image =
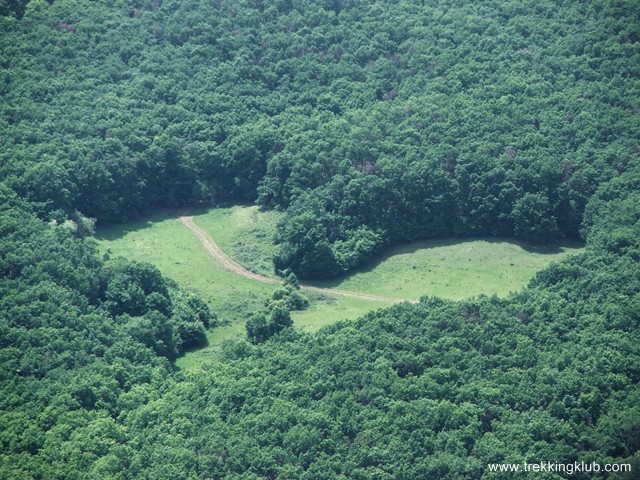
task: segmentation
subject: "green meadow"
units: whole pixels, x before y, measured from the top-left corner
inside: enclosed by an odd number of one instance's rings
[[[177,221],[178,214],[174,212],[157,212],[140,220],[121,225],[111,225],[99,228],[96,235],[100,251],[114,257],[121,256],[132,260],[149,262],[159,268],[163,274],[202,296],[217,314],[221,325],[209,331],[209,347],[186,355],[177,362],[181,367],[188,368],[205,363],[224,341],[244,338],[244,323],[248,314],[261,307],[265,298],[273,292],[275,286],[248,279],[220,268],[205,252],[200,242],[189,229]],[[273,250],[272,233],[275,229],[275,212],[261,212],[255,207],[216,208],[206,213],[194,216],[196,223],[206,230],[219,245],[247,268],[265,274],[273,275],[269,256],[266,260],[262,257]],[[308,291],[307,295],[311,302],[310,308],[302,312],[293,312],[292,317],[297,327],[306,331],[313,331],[340,320],[354,319],[375,308],[392,305],[386,302],[376,302],[341,296],[331,297]],[[268,225],[268,237],[264,232]]]
[[[482,294],[504,296],[525,286],[538,270],[568,254],[579,250],[579,246],[533,247],[503,239],[449,240],[417,242],[391,248],[375,262],[343,278],[311,283],[316,286],[398,298],[417,299],[424,295],[455,299],[469,298]],[[102,253],[154,264],[168,277],[201,295],[217,313],[221,324],[209,332],[209,347],[186,355],[177,362],[183,369],[200,366],[213,356],[224,341],[243,338],[246,316],[261,306],[265,298],[273,292],[275,286],[248,279],[225,270],[207,255],[200,242],[188,228],[177,221],[178,214],[174,212],[157,212],[141,220],[121,225],[100,227],[95,235]],[[270,260],[276,248],[273,241],[279,214],[273,211],[261,211],[257,206],[235,206],[193,213],[194,220],[228,255],[248,269],[264,275],[274,276]],[[340,320],[354,319],[374,309],[387,306],[392,303],[305,291],[312,304],[306,311],[292,313],[296,327],[310,332]]]
[[[177,221],[178,214],[158,212],[142,220],[128,223],[124,225],[113,225],[98,229],[96,236],[101,252],[114,256],[121,256],[132,260],[148,262],[158,267],[163,274],[203,296],[224,323],[232,323],[243,318],[243,313],[257,308],[265,296],[273,290],[273,286],[250,280],[222,269],[208,256],[199,240],[183,225]]]
[[[457,300],[482,295],[497,295],[503,297],[524,287],[537,271],[568,254],[580,251],[580,245],[573,245],[536,247],[504,239],[486,239],[458,240],[453,239],[420,241],[391,248],[375,262],[340,279],[313,282],[314,286],[364,292],[383,296],[416,299],[425,295]]]

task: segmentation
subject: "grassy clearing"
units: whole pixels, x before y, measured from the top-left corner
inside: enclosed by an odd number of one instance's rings
[[[312,332],[342,320],[353,320],[375,309],[390,306],[392,303],[378,302],[342,297],[327,297],[311,293],[305,293],[312,302],[308,310],[290,313],[297,329],[307,332]],[[215,362],[222,346],[226,342],[241,340],[245,338],[245,323],[242,319],[213,329],[208,332],[209,345],[205,348],[190,352],[177,360],[176,365],[185,370],[202,369]]]
[[[392,248],[376,262],[341,279],[312,283],[320,287],[341,289],[386,296],[416,299],[424,295],[435,296],[456,300],[473,297],[481,294],[505,296],[524,287],[534,275],[552,262],[560,259],[568,254],[580,251],[579,245],[563,245],[535,247],[505,239],[476,239],[472,240],[433,240],[416,242]]]
[[[200,242],[191,231],[177,221],[178,214],[169,212],[158,212],[143,219],[122,225],[112,225],[99,228],[96,237],[101,253],[108,253],[113,257],[121,256],[132,260],[148,262],[158,267],[162,273],[178,282],[183,286],[198,293],[218,315],[223,324],[208,332],[209,347],[188,354],[178,360],[178,366],[186,369],[200,367],[213,360],[223,342],[244,338],[244,324],[248,315],[263,306],[263,301],[277,287],[244,278],[221,268],[206,254]],[[241,251],[248,252],[236,259],[246,267],[266,275],[274,275],[269,256],[265,261],[261,256],[273,251],[271,232],[275,232],[276,212],[261,212],[255,207],[232,207],[215,209],[206,213],[193,215],[195,220],[226,252]],[[391,305],[384,302],[375,302],[345,297],[330,297],[309,293],[312,304],[308,311],[292,313],[295,325],[305,331],[313,331],[340,320],[354,319],[373,309]]]
[[[193,290],[202,296],[218,314],[223,322],[232,323],[244,319],[245,312],[252,311],[260,306],[264,297],[273,290],[273,286],[249,280],[218,267],[205,252],[199,240],[183,225],[176,220],[177,214],[157,213],[139,221],[99,228],[96,237],[99,243],[100,250],[114,256],[122,256],[132,260],[145,261],[155,265],[168,277],[174,279],[184,287]]]
[[[577,246],[534,248],[504,240],[482,239],[465,241],[445,240],[418,242],[391,249],[375,263],[342,279],[314,283],[314,285],[385,296],[416,299],[423,295],[438,296],[451,299],[467,298],[481,294],[504,296],[523,287],[538,270],[568,254],[580,250]],[[247,315],[263,306],[263,300],[273,292],[274,286],[248,279],[222,269],[205,252],[200,242],[190,230],[176,220],[177,214],[169,212],[158,212],[142,220],[99,228],[96,237],[102,252],[154,264],[167,276],[201,295],[217,313],[223,324],[209,332],[209,347],[187,354],[177,364],[184,369],[201,368],[214,360],[223,342],[243,338]],[[273,276],[271,261],[274,251],[273,239],[279,213],[260,211],[258,207],[235,206],[194,213],[194,219],[223,250],[248,269],[264,275]],[[340,320],[354,319],[374,309],[386,307],[389,303],[339,296],[329,296],[306,291],[312,303],[309,309],[291,314],[296,326],[302,330],[313,331]]]

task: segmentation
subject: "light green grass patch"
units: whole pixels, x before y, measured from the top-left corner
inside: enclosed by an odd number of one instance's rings
[[[362,292],[385,296],[416,299],[424,295],[433,296],[456,300],[473,297],[481,294],[505,296],[526,286],[533,276],[552,262],[557,261],[567,255],[581,251],[580,245],[560,245],[536,247],[506,239],[475,239],[471,240],[438,240],[420,241],[391,248],[375,262],[341,279],[312,282],[316,286]]]
[[[122,225],[113,225],[99,228],[96,235],[100,250],[114,256],[121,256],[132,260],[149,262],[159,268],[162,273],[187,288],[196,292],[204,298],[219,316],[222,322],[233,322],[245,320],[247,313],[258,309],[262,304],[264,297],[273,291],[274,286],[250,280],[223,269],[205,252],[201,243],[191,231],[177,220],[177,215],[159,212],[140,220]]]
[[[310,305],[306,310],[300,311],[292,312],[292,317],[295,325],[304,331],[311,332],[341,320],[352,320],[358,318],[372,310],[393,305],[393,302],[375,301],[337,295],[335,296],[316,293],[302,290],[302,293],[310,299]]]
[[[193,215],[195,222],[209,234],[225,253],[249,270],[267,276],[275,277],[272,260],[277,249],[273,239],[276,232],[277,224],[282,214],[278,212],[264,210],[256,206],[235,206],[228,208],[219,208],[213,209]]]
[[[306,332],[314,332],[325,326],[344,320],[354,320],[375,309],[389,306],[393,303],[379,302],[343,297],[327,297],[315,293],[303,292],[312,300],[309,308],[303,311],[297,311],[291,312],[291,316],[297,329]],[[229,324],[212,329],[207,332],[209,345],[203,349],[192,351],[177,359],[176,364],[179,368],[186,370],[206,369],[207,366],[216,362],[222,346],[226,342],[245,340],[245,321],[236,321]]]

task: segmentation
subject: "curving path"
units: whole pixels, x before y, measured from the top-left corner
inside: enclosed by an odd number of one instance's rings
[[[208,254],[214,258],[223,268],[232,272],[250,279],[266,283],[275,284],[280,284],[279,280],[255,273],[248,270],[236,262],[223,252],[206,231],[197,226],[191,216],[182,216],[177,219],[193,232],[199,238]],[[418,303],[417,300],[379,296],[370,294],[360,293],[343,290],[317,287],[306,285],[301,285],[301,288],[311,291],[328,294],[345,296],[367,300],[391,302],[403,302]]]

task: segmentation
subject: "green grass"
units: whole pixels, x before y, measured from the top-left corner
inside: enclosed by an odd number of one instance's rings
[[[274,211],[265,211],[256,206],[233,206],[235,207],[213,209],[206,212],[194,215],[195,222],[202,228],[207,231],[219,246],[230,256],[249,270],[268,276],[275,276],[273,266],[272,259],[276,251],[276,247],[273,240],[281,213]]]
[[[342,279],[312,283],[313,285],[393,297],[416,299],[423,295],[455,299],[467,298],[482,294],[504,296],[525,286],[535,273],[553,261],[579,249],[577,245],[536,248],[506,240],[492,239],[473,240],[442,240],[419,242],[392,248],[376,262]],[[185,369],[201,368],[215,358],[224,342],[244,338],[244,322],[250,313],[262,307],[264,299],[272,293],[276,286],[247,279],[223,269],[205,253],[200,242],[190,230],[176,220],[177,214],[170,212],[158,212],[141,220],[99,228],[96,236],[101,252],[154,264],[168,277],[201,295],[218,315],[223,324],[208,332],[209,344],[207,348],[189,353],[177,361]],[[235,206],[194,213],[194,219],[224,251],[250,270],[273,277],[271,259],[276,248],[273,241],[279,213],[262,211],[256,206]],[[313,331],[340,320],[354,319],[374,309],[387,306],[391,303],[340,296],[331,296],[305,291],[312,303],[306,311],[291,313],[296,327],[305,331]]]
[[[272,292],[273,286],[249,280],[220,268],[205,252],[200,242],[189,229],[176,220],[177,215],[163,212],[158,212],[139,221],[99,228],[96,235],[101,252],[109,252],[111,256],[120,256],[133,260],[148,262],[158,267],[162,273],[178,282],[183,286],[200,294],[218,314],[224,323],[244,320],[246,313],[260,307],[264,297]]]
[[[457,300],[476,296],[481,294],[505,296],[524,287],[534,275],[552,262],[560,259],[568,254],[580,251],[580,245],[560,245],[536,247],[506,239],[449,240],[422,241],[391,248],[374,263],[359,270],[342,279],[313,282],[315,286],[363,292],[385,296],[416,299],[425,295]]]
[[[379,302],[341,297],[326,297],[312,293],[306,295],[312,300],[309,309],[290,313],[297,329],[307,332],[313,332],[324,326],[333,324],[341,320],[353,320],[377,308],[381,308],[392,305],[391,303]],[[177,366],[185,370],[202,369],[215,362],[223,344],[227,342],[245,339],[245,323],[242,319],[213,329],[208,332],[209,345],[205,348],[187,353],[176,361]]]
[[[264,299],[272,293],[276,286],[250,280],[220,268],[205,252],[200,242],[190,230],[176,220],[178,214],[169,212],[157,212],[142,219],[125,224],[100,227],[96,235],[100,251],[114,257],[121,256],[132,260],[149,262],[159,268],[164,275],[176,281],[183,287],[198,293],[218,315],[222,325],[208,331],[209,347],[188,354],[178,360],[178,366],[186,369],[199,367],[214,359],[223,342],[244,338],[244,324],[248,315],[262,307]],[[264,274],[274,275],[269,256],[266,261],[257,257],[274,249],[270,234],[275,232],[276,212],[261,212],[255,207],[216,208],[206,213],[193,215],[197,224],[206,230],[226,252],[243,247],[252,254],[237,259],[245,266]],[[292,312],[292,317],[296,326],[305,331],[313,331],[340,320],[354,319],[373,309],[390,305],[384,302],[373,302],[345,297],[327,298],[310,292],[308,296],[312,301],[310,308],[302,312]]]

